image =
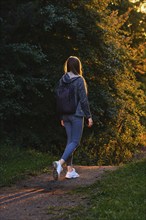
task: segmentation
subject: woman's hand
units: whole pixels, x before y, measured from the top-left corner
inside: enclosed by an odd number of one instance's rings
[[[92,118],[88,118],[88,125],[89,129],[91,126],[92,128],[93,122]]]
[[[61,124],[64,128],[64,122],[65,121],[61,120]]]

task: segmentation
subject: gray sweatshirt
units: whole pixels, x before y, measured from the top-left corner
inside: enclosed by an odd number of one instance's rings
[[[72,72],[67,72],[69,73],[64,74],[60,80],[60,82],[61,84],[63,80],[64,83],[73,83],[73,84],[75,87],[76,100],[78,100],[78,103],[77,108],[75,114],[77,116],[85,116],[87,118],[93,117],[91,115],[88,99],[86,89],[85,82],[85,78],[84,80],[83,76],[73,74]]]

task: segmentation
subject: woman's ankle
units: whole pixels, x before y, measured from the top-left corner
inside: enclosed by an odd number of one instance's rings
[[[60,159],[59,162],[61,166],[63,165],[65,161],[62,159]]]
[[[71,166],[67,166],[67,170],[68,172],[72,172],[73,171],[73,167]]]

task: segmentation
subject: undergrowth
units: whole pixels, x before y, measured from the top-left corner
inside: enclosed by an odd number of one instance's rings
[[[19,180],[24,178],[29,175],[36,175],[40,172],[42,172],[52,163],[53,157],[48,153],[43,153],[35,150],[29,149],[24,149],[19,147],[1,146],[0,149],[0,186],[7,186],[12,184]]]

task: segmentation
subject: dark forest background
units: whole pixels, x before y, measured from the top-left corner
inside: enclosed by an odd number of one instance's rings
[[[64,148],[66,138],[64,129],[60,125],[59,119],[56,113],[54,89],[63,72],[63,66],[66,59],[71,55],[77,56],[82,60],[84,76],[88,85],[90,104],[94,122],[94,126],[89,130],[85,124],[83,137],[79,148],[76,154],[80,161],[87,164],[117,164],[128,161],[145,143],[145,97],[146,89],[145,85],[146,59],[145,40],[146,36],[145,29],[145,24],[146,14],[139,10],[144,1],[139,1],[132,3],[127,0],[82,0],[78,1],[74,0],[32,0],[1,0],[1,11],[0,20],[1,30],[0,53],[1,64],[0,71],[0,140],[1,144],[7,143],[14,146],[18,145],[24,148],[33,148],[45,152],[50,152],[55,155],[59,155]]]

